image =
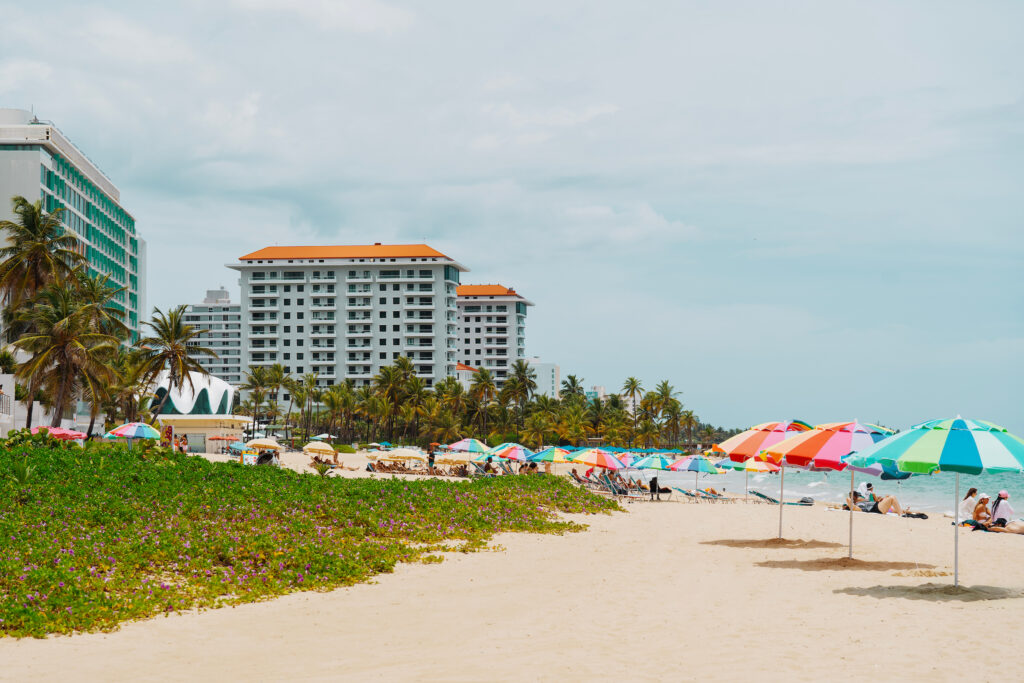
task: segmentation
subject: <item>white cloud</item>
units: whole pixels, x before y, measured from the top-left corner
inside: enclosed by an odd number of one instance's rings
[[[295,15],[322,29],[333,29],[363,33],[393,33],[407,29],[413,24],[414,15],[410,11],[374,0],[233,0],[232,4],[236,7],[247,11],[261,11]]]
[[[487,104],[482,107],[482,112],[490,114],[516,128],[520,128],[532,126],[549,127],[573,127],[587,123],[601,116],[610,115],[620,111],[618,106],[611,104],[595,104],[576,109],[562,106],[545,109],[536,109],[532,111],[524,111],[507,102],[498,104]]]
[[[10,59],[0,62],[0,94],[15,94],[21,89],[32,84],[37,84],[50,78],[53,70],[49,64],[39,61],[24,59]]]

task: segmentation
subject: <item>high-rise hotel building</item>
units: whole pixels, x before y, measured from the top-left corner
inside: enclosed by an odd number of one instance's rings
[[[110,275],[111,284],[126,288],[115,303],[125,311],[125,322],[131,330],[133,340],[138,338],[140,323],[145,315],[145,243],[136,235],[135,219],[120,205],[120,192],[110,179],[51,123],[39,121],[31,112],[15,109],[0,109],[0,219],[13,220],[11,197],[22,196],[31,202],[42,200],[42,208],[48,212],[63,207],[63,224],[79,238],[81,251],[86,258],[90,275]]]
[[[484,367],[490,371],[498,388],[502,386],[514,361],[525,358],[525,325],[527,308],[534,304],[518,294],[514,289],[495,284],[479,285],[462,285],[457,288],[460,345],[458,361],[474,368]]]
[[[271,246],[243,256],[229,267],[240,272],[242,327],[242,368],[279,363],[293,376],[317,372],[319,385],[327,386],[351,379],[356,386],[369,385],[381,367],[392,364],[400,356],[408,357],[427,387],[454,373],[458,355],[458,320],[457,291],[460,273],[469,269],[428,245],[386,245],[378,244],[359,246]]]
[[[222,288],[217,290],[208,290],[205,298],[201,304],[190,305],[185,311],[185,322],[202,331],[192,344],[206,346],[217,353],[218,357],[201,356],[196,359],[206,371],[232,385],[237,386],[244,381],[241,362],[242,356],[242,317],[240,304],[231,302],[229,292]]]

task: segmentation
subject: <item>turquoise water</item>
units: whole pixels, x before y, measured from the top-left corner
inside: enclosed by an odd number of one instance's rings
[[[914,510],[953,515],[955,475],[951,473],[917,476],[901,481],[884,481],[859,472],[855,476],[856,485],[865,480],[872,483],[877,493],[895,495],[902,504]],[[807,496],[818,502],[842,503],[849,492],[850,478],[849,472],[811,472],[787,468],[785,476],[785,499],[792,501]],[[971,486],[994,497],[1001,489],[1010,492],[1010,501],[1019,517],[1024,517],[1024,474],[997,474],[969,475],[960,474],[960,493],[961,499]],[[741,495],[744,491],[744,473],[731,471],[722,475],[699,475],[697,480],[699,488],[712,487]],[[749,487],[776,498],[779,493],[780,476],[775,474],[749,473]],[[645,471],[646,478],[657,473],[660,482],[682,488],[694,488],[694,473],[658,472]],[[629,470],[635,476],[637,470]]]

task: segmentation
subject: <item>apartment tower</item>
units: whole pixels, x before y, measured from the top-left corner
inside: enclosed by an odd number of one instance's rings
[[[218,353],[218,358],[202,356],[198,357],[199,364],[211,374],[234,386],[240,385],[244,379],[241,362],[242,356],[242,323],[241,304],[230,302],[230,293],[222,288],[217,290],[208,290],[206,296],[201,304],[193,304],[186,309],[185,322],[198,329],[207,331],[198,336],[193,344],[207,347]]]
[[[517,360],[525,358],[525,324],[527,307],[534,305],[511,288],[495,284],[461,285],[457,288],[460,342],[458,360],[465,365],[475,368],[485,367],[490,371],[499,389],[508,376],[511,365]]]
[[[455,373],[457,354],[458,310],[456,300],[460,273],[469,270],[446,255],[426,245],[385,245],[377,243],[359,246],[274,246],[248,254],[228,266],[240,272],[242,329],[242,368],[280,363],[295,376],[316,372],[319,384],[325,386],[351,379],[356,386],[369,385],[380,369],[405,355],[428,387]]]
[[[131,331],[133,341],[138,338],[140,323],[146,315],[145,290],[145,244],[136,234],[135,219],[121,206],[120,192],[110,179],[50,122],[41,121],[30,112],[16,109],[0,109],[0,219],[14,220],[11,203],[12,196],[22,196],[31,201],[41,200],[44,211],[50,212],[63,207],[63,225],[77,237],[91,275],[108,275],[112,284],[125,289],[114,302],[125,314],[124,321]]]

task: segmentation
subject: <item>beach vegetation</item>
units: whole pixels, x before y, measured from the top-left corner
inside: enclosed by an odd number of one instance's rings
[[[155,445],[89,444],[88,449],[66,444],[51,448],[46,436],[16,434],[18,448],[0,451],[0,530],[4,551],[0,556],[0,636],[18,637],[114,629],[124,621],[183,611],[262,600],[295,591],[321,591],[364,581],[403,562],[437,561],[443,552],[481,550],[496,532],[562,533],[580,530],[583,526],[559,518],[556,513],[597,513],[615,510],[617,505],[554,477],[497,477],[470,481],[322,478],[271,467],[248,467],[181,455]]]

